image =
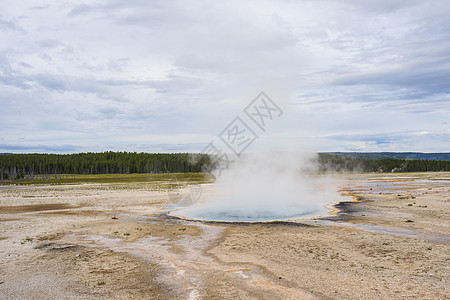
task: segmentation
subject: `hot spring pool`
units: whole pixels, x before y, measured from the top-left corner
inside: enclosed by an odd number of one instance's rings
[[[264,222],[285,220],[311,218],[326,214],[327,210],[318,208],[304,208],[292,206],[284,207],[279,207],[251,208],[244,206],[230,206],[222,205],[218,206],[198,205],[177,209],[170,211],[168,215],[185,219],[205,221],[234,222]]]

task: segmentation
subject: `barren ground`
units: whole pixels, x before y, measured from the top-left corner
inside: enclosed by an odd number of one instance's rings
[[[387,174],[339,175],[342,192],[358,197],[359,202],[338,204],[339,212],[319,219],[294,223],[233,224],[196,222],[169,218],[162,214],[171,200],[166,191],[150,183],[21,186],[0,186],[0,299],[204,299],[450,299],[450,173]],[[212,186],[204,185],[205,195]]]

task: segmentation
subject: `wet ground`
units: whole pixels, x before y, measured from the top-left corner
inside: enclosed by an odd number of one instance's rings
[[[71,186],[47,186],[0,189],[0,299],[96,299],[100,298],[123,299],[312,299],[449,299],[450,257],[450,173],[414,173],[414,174],[342,175],[335,177],[344,195],[359,200],[337,204],[332,214],[309,220],[280,221],[264,223],[200,222],[177,219],[164,214],[171,205],[166,192],[153,190],[151,183],[133,184],[114,184]]]

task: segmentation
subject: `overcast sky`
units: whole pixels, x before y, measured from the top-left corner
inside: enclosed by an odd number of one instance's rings
[[[450,152],[450,10],[449,0],[437,1],[392,0],[386,1],[172,1],[122,0],[100,1],[0,1],[0,152],[28,153],[33,152],[67,153],[92,151],[199,152],[220,133],[237,115],[246,121],[243,109],[263,90],[284,112],[265,133],[254,128],[262,145],[300,141],[315,151],[401,151]]]

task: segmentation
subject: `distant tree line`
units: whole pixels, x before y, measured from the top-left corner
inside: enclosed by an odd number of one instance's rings
[[[403,159],[412,160],[410,159],[419,160],[450,160],[450,153],[433,153],[411,152],[329,152],[325,154],[330,154],[349,158],[360,159]]]
[[[439,171],[450,171],[450,160],[439,160],[405,159],[386,158],[376,159],[370,159],[352,158],[324,153],[320,153],[318,159],[320,171],[357,172],[416,172]]]
[[[201,172],[204,165],[209,164],[210,160],[208,156],[204,154],[190,154],[186,153],[168,154],[158,154],[127,152],[103,152],[100,153],[58,154],[6,154],[0,155],[0,180],[9,179],[13,180],[23,178],[29,175],[58,174],[109,174],[118,173],[122,174],[133,173],[155,173],[168,172],[173,173],[196,172]]]
[[[208,155],[183,153],[169,154],[158,154],[127,152],[104,152],[100,153],[58,154],[0,154],[0,180],[14,180],[23,178],[27,176],[55,174],[109,174],[118,173],[122,174],[131,173],[167,173],[202,172],[212,161]],[[381,159],[365,159],[344,157],[321,152],[318,156],[319,171],[358,172],[414,172],[437,171],[450,171],[450,160],[426,160],[385,158]]]

